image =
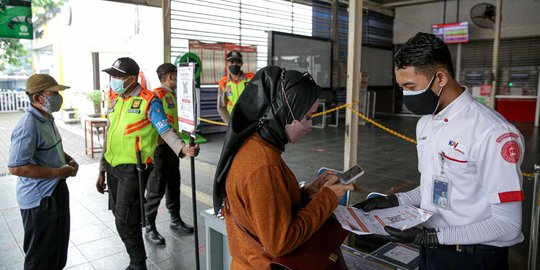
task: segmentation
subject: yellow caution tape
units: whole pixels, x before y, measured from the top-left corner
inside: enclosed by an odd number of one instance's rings
[[[227,126],[227,124],[223,122],[212,121],[212,120],[202,118],[198,118],[200,121],[212,124],[224,126]]]
[[[329,109],[325,111],[314,114],[313,115],[312,117],[316,117],[320,116],[342,109],[346,107],[351,106],[359,102],[360,102],[360,100],[356,100],[356,101],[346,104],[336,107]],[[203,118],[198,118],[200,121],[212,124],[224,126],[228,126],[224,122],[220,122],[207,119]]]
[[[360,100],[356,100],[356,101],[336,107],[326,110],[325,111],[313,114],[312,117],[316,117],[320,116],[336,111],[344,108],[349,107],[356,104],[356,103],[360,102]]]
[[[417,143],[416,140],[413,139],[400,133],[388,128],[377,122],[367,117],[361,113],[357,111],[352,108],[349,108],[352,112],[356,114],[363,119],[372,124],[390,133],[391,134],[395,135],[395,136],[415,144]]]

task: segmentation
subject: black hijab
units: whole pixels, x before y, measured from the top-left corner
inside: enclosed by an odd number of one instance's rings
[[[265,140],[283,152],[288,141],[285,131],[285,125],[292,122],[293,118],[283,98],[282,81],[284,86],[284,90],[295,119],[300,121],[318,98],[321,92],[320,88],[309,74],[296,71],[288,71],[276,66],[267,66],[256,73],[239,98],[232,111],[230,124],[227,129],[221,155],[217,167],[214,181],[213,194],[213,202],[215,213],[218,213],[226,196],[225,184],[228,172],[238,150],[246,138],[256,132]]]

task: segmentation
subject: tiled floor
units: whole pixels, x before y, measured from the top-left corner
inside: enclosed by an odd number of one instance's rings
[[[81,165],[78,177],[68,179],[70,194],[71,226],[69,253],[66,269],[124,269],[130,261],[125,248],[116,231],[113,215],[107,208],[107,196],[95,192],[95,174],[97,170],[97,164]],[[0,179],[0,189],[4,191],[0,205],[1,212],[0,225],[0,269],[22,269],[23,255],[22,246],[23,236],[22,223],[19,210],[17,206],[14,191],[17,177],[7,176]],[[194,269],[194,246],[193,235],[183,235],[172,232],[168,226],[168,213],[162,204],[159,210],[158,229],[166,239],[166,246],[162,247],[146,246],[149,269]],[[182,201],[183,219],[191,223],[191,203],[190,198],[183,196]],[[199,231],[201,246],[204,251],[204,224],[200,224]],[[201,203],[198,207],[202,210],[211,207]],[[204,252],[201,261],[204,269]]]
[[[71,202],[71,231],[68,264],[65,268],[74,269],[124,269],[129,261],[123,245],[117,234],[112,213],[107,210],[107,197],[95,191],[95,180],[97,176],[97,163],[99,155],[93,159],[84,154],[84,146],[82,130],[79,125],[65,125],[58,123],[63,139],[64,149],[82,164],[78,176],[68,180]],[[389,193],[408,190],[418,185],[416,149],[414,145],[393,136],[371,125],[359,126],[359,137],[358,156],[359,164],[366,170],[366,174],[358,182],[357,190],[351,194],[351,204],[360,201],[370,192],[375,191]],[[295,144],[287,145],[283,156],[299,180],[311,181],[319,168],[323,166],[340,169],[343,167],[343,125],[339,128],[314,129],[311,135]],[[22,269],[23,253],[21,247],[23,237],[21,217],[15,198],[16,178],[11,176],[0,177],[0,269]],[[166,209],[162,203],[157,221],[158,229],[166,239],[167,245],[163,247],[146,246],[149,269],[195,269],[195,256],[193,235],[177,235],[168,228],[169,217]],[[201,146],[201,152],[196,162],[197,202],[198,212],[211,207],[212,186],[215,167],[221,152],[223,134],[206,135],[210,142]],[[523,231],[527,240],[511,249],[512,269],[523,269],[526,264],[528,245],[532,181],[524,179],[524,187],[526,198],[523,209]],[[532,172],[532,163],[540,161],[540,146],[539,129],[527,124],[516,124],[527,139],[526,157],[522,169],[526,172]],[[11,130],[21,114],[0,114],[0,175],[6,172],[6,167]],[[189,160],[181,160],[182,182],[182,216],[185,221],[192,224],[191,182],[189,168]],[[410,137],[414,137],[416,118],[398,117],[380,118],[380,122]],[[367,250],[381,244],[377,239],[366,237],[351,237],[350,244]],[[201,269],[205,269],[205,240],[203,220],[199,215],[199,245]]]

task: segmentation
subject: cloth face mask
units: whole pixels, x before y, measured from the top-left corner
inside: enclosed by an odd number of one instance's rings
[[[441,92],[442,94],[443,86],[439,90],[439,95],[435,94],[431,89],[432,85],[434,81],[435,75],[434,75],[431,80],[427,88],[422,90],[414,91],[407,90],[403,90],[404,99],[404,103],[408,110],[418,115],[422,115],[433,114],[439,106],[440,98]]]
[[[240,71],[241,67],[237,65],[232,65],[228,67],[229,72],[234,75],[237,75]]]
[[[50,114],[59,111],[61,107],[63,102],[63,98],[61,95],[47,96],[39,95],[45,99],[45,101],[42,105],[43,110]]]

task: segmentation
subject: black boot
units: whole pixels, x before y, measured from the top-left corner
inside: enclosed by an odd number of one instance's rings
[[[171,221],[170,228],[175,231],[179,232],[188,233],[193,233],[193,227],[183,222],[179,214],[175,214],[171,213]]]
[[[146,263],[145,261],[140,262],[136,262],[130,261],[130,263],[128,267],[124,270],[147,270]]]
[[[146,230],[145,233],[145,237],[149,242],[150,244],[155,245],[163,245],[165,244],[165,240],[159,233],[156,228],[155,223],[147,222]]]

